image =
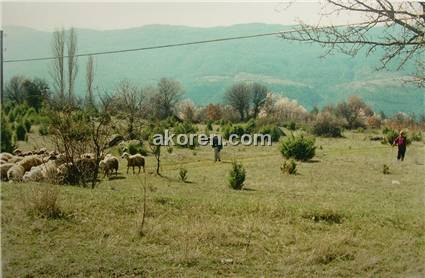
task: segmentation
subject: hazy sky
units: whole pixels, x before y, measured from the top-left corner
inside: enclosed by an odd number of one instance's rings
[[[166,2],[93,2],[89,3],[83,2],[59,2],[61,1],[39,3],[35,2],[2,2],[2,26],[14,25],[30,27],[36,29],[50,31],[60,27],[71,27],[97,29],[116,29],[134,27],[151,24],[163,24],[205,27],[214,26],[224,26],[236,24],[256,22],[282,24],[295,24],[299,18],[307,23],[314,24],[318,23],[327,24],[331,23],[342,24],[362,21],[359,16],[352,16],[341,15],[323,19],[320,15],[322,5],[314,1],[270,2],[262,2],[246,1],[242,2],[232,1],[209,1],[184,2],[175,0]]]

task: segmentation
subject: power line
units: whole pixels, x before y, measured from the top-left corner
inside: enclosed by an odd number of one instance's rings
[[[214,39],[208,40],[188,42],[171,44],[162,45],[145,47],[117,50],[98,52],[85,53],[77,54],[73,57],[82,57],[89,56],[110,54],[139,51],[157,49],[173,47],[193,45],[199,44],[203,44],[216,42],[251,38],[269,36],[287,33],[289,33],[284,31],[278,31],[280,32],[263,33],[244,36],[231,37]],[[44,57],[33,58],[19,59],[12,59],[4,60],[5,63],[23,62],[30,61],[51,60],[62,57],[67,58],[70,56],[64,55],[66,56]],[[294,29],[289,32],[296,32]]]
[[[178,43],[161,45],[127,49],[113,50],[100,52],[82,53],[74,55],[73,57],[82,57],[91,56],[112,54],[130,52],[149,50],[165,48],[184,46],[202,44],[233,40],[246,39],[252,38],[287,34],[294,33],[302,31],[311,30],[319,30],[329,28],[335,28],[346,27],[359,26],[364,24],[368,24],[370,22],[360,22],[362,23],[357,23],[338,25],[333,26],[315,27],[306,28],[302,30],[298,30],[294,29],[290,30],[256,34],[241,36],[229,37],[198,41]],[[63,56],[57,56],[43,57],[31,58],[13,59],[9,59],[2,61],[5,63],[26,62],[30,61],[34,61],[51,60],[59,58],[69,58],[68,54]],[[382,23],[392,21],[391,19],[376,21],[376,23]]]

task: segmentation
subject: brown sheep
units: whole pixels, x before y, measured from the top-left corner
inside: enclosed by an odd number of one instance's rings
[[[7,175],[8,170],[14,166],[16,164],[10,163],[4,163],[6,164],[1,164],[0,167],[0,173],[1,177],[0,175],[1,180],[7,181],[8,180]]]
[[[42,159],[36,156],[30,156],[26,157],[21,161],[17,163],[17,164],[21,166],[26,170],[24,171],[29,171],[32,167],[37,166],[43,163]]]
[[[145,158],[140,154],[130,155],[126,152],[125,151],[121,157],[127,159],[127,173],[128,175],[129,168],[132,167],[133,169],[133,174],[135,173],[134,168],[134,167],[138,167],[139,168],[139,172],[138,172],[140,175],[141,167],[143,167],[143,171],[145,172]]]
[[[103,170],[104,171],[104,175],[103,177],[107,176],[109,177],[113,172],[115,169],[115,173],[117,177],[117,173],[119,166],[119,162],[117,158],[113,156],[108,154],[99,164],[99,168]]]
[[[22,179],[25,173],[25,168],[20,165],[13,165],[7,172],[7,176],[9,181],[22,181]]]

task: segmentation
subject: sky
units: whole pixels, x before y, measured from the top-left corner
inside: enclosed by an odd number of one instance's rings
[[[314,1],[282,1],[278,2],[230,1],[218,1],[208,2],[204,0],[193,2],[173,0],[166,2],[110,2],[65,2],[61,1],[41,2],[2,2],[1,22],[3,26],[23,26],[44,31],[51,31],[62,27],[67,28],[72,27],[102,30],[132,28],[152,24],[182,25],[200,27],[225,26],[247,23],[264,23],[288,25],[295,24],[300,20],[309,24],[344,24],[362,21],[359,15],[336,15],[324,18],[320,15],[323,5]]]

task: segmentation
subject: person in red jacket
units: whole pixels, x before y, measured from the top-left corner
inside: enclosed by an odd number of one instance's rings
[[[397,160],[399,160],[403,161],[405,156],[406,149],[407,143],[407,139],[405,135],[404,131],[400,131],[400,133],[398,137],[394,140],[393,145],[394,146],[398,145],[398,149]]]

